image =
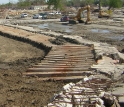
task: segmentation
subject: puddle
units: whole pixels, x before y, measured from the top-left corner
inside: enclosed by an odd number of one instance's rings
[[[119,35],[121,36],[110,36],[105,38],[109,38],[114,40],[117,40],[122,41],[120,40],[124,39],[124,35]]]
[[[43,29],[47,29],[55,31],[60,31],[68,33],[73,31],[70,26],[57,24],[55,23],[43,23],[45,24],[32,25],[29,26],[36,27],[37,25],[38,28]]]
[[[108,30],[96,29],[91,29],[92,32],[97,33],[110,33],[110,31]]]
[[[49,27],[48,23],[43,23],[45,24],[41,24],[37,26],[38,28],[42,29],[49,28]]]
[[[47,29],[55,31],[59,31],[69,33],[73,31],[73,29],[71,29],[71,26],[58,24],[56,23],[46,23],[42,24],[37,24],[33,25],[35,24],[29,26],[36,27],[42,29]],[[116,40],[120,40],[124,39],[124,35],[119,35],[121,36],[105,36],[103,37],[111,39]],[[110,33],[110,31],[109,30],[101,29],[91,29],[92,32],[97,33]]]
[[[122,41],[120,40],[124,39],[124,35],[118,35],[120,36],[115,35],[117,36],[104,36],[105,38],[114,39],[112,40],[117,40]],[[97,33],[110,33],[110,31],[109,30],[105,30],[104,28],[104,30],[100,29],[91,29],[92,32]]]

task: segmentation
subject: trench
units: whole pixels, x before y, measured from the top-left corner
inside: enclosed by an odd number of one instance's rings
[[[49,47],[42,43],[39,43],[31,40],[27,38],[20,37],[6,33],[5,33],[1,31],[0,30],[0,35],[6,38],[7,38],[18,41],[24,43],[28,44],[32,46],[37,49],[43,50],[44,54],[43,56],[43,52],[41,56],[40,55],[31,57],[27,57],[16,59],[14,60],[12,56],[11,61],[2,61],[3,58],[1,58],[0,65],[0,69],[3,70],[14,69],[18,70],[22,72],[26,71],[26,69],[34,64],[39,62],[48,54],[52,47]],[[1,52],[1,57],[2,55],[3,54],[5,56],[3,52],[2,54]],[[20,70],[18,69],[22,68],[24,69]],[[7,55],[6,57],[8,58]],[[23,54],[23,51],[22,52]]]
[[[30,44],[31,45],[37,48],[42,49],[45,51],[45,55],[47,55],[49,51],[50,51],[52,47],[49,47],[42,43],[39,43],[31,40],[27,38],[18,37],[13,35],[7,34],[9,33],[5,33],[1,31],[0,30],[0,35],[4,36],[5,37],[13,39],[19,41]]]

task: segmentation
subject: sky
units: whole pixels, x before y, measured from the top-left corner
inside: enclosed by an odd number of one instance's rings
[[[15,3],[19,0],[0,0],[0,4],[5,4],[10,2]],[[47,1],[48,0],[46,0],[46,1]]]
[[[5,4],[10,2],[14,3],[18,1],[19,0],[0,0],[0,4]]]

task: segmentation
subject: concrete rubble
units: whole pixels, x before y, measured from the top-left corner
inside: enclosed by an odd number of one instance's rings
[[[112,84],[110,80],[108,80],[97,78],[94,76],[89,76],[91,77],[86,77],[82,80],[76,83],[70,83],[64,86],[63,87],[62,91],[59,93],[54,95],[53,99],[52,99],[51,103],[48,104],[47,107],[90,107],[88,106],[93,107],[120,107],[120,104],[119,106],[117,98],[110,93],[105,92],[106,89],[109,88],[110,84],[111,86]]]

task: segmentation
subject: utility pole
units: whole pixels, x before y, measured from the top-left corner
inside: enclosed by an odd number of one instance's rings
[[[101,10],[101,0],[99,0],[99,10]]]

